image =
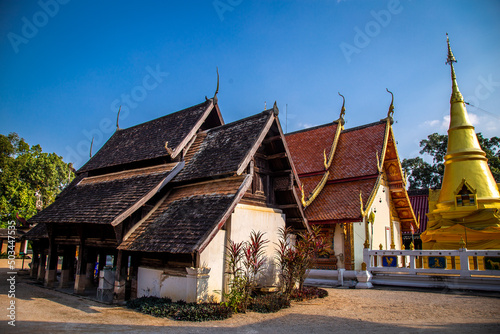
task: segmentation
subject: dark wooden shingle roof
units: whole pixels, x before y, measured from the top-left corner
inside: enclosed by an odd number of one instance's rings
[[[29,223],[87,223],[106,224],[110,223],[129,208],[146,197],[154,195],[156,189],[159,189],[177,164],[173,163],[159,166],[84,178],[67,191],[48,207],[30,219]]]
[[[242,191],[242,187],[249,178],[241,177],[230,178],[175,188],[166,196],[160,206],[144,221],[139,223],[125,239],[117,249],[132,251],[184,253],[191,253],[197,250],[203,242],[217,226],[223,223],[222,218],[231,212],[236,203],[238,193]]]
[[[206,135],[201,144],[193,145],[193,149],[197,151],[193,154],[190,149],[186,155],[190,157],[185,167],[177,176],[173,182],[192,180],[200,178],[213,177],[221,175],[235,173],[256,143],[257,140],[264,130],[265,126],[272,117],[272,110],[268,110],[253,116],[231,123],[211,129],[206,131]]]
[[[213,108],[212,100],[210,99],[202,103],[148,122],[125,129],[121,129],[115,132],[112,136],[104,145],[78,172],[79,173],[114,166],[168,156],[169,154],[165,146],[168,141],[168,148],[174,151],[178,151],[180,145],[189,140],[188,135],[194,135],[197,129]]]
[[[44,239],[48,238],[48,233],[47,228],[45,223],[39,223],[36,225],[27,232],[24,236],[25,239],[31,240],[35,240]]]

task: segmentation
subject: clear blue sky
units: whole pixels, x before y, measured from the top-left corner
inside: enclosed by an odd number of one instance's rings
[[[40,144],[45,152],[55,152],[79,168],[88,158],[89,138],[95,136],[94,153],[113,134],[118,105],[123,105],[120,127],[129,127],[196,104],[213,95],[216,82],[216,65],[220,72],[219,104],[226,123],[260,112],[277,100],[282,124],[289,132],[333,121],[338,118],[342,101],[337,92],[346,96],[346,128],[376,121],[386,116],[390,101],[386,86],[395,94],[395,133],[401,158],[418,155],[420,140],[433,132],[446,133],[451,88],[449,67],[445,65],[446,53],[446,31],[450,34],[453,52],[459,63],[455,65],[460,89],[466,100],[480,108],[467,107],[476,130],[489,137],[500,136],[500,0],[467,1],[309,1],[251,1],[247,0],[167,1],[100,1],[56,0],[26,1],[1,0],[0,8],[0,133],[16,132],[31,144]]]

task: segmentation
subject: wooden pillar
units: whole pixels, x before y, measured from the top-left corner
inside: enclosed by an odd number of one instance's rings
[[[48,258],[47,269],[45,273],[45,276],[44,285],[48,287],[53,287],[57,279],[57,271],[58,261],[57,246],[53,237],[52,236],[49,240]]]
[[[74,266],[75,253],[76,251],[75,246],[65,246],[64,249],[63,257],[59,287],[61,288],[65,288],[70,286],[70,282],[74,279],[71,272],[72,272],[71,267]]]
[[[87,247],[86,273],[86,277],[85,275],[87,282],[85,286],[90,287],[94,285],[94,280],[95,268],[97,256],[95,249]]]
[[[43,248],[40,252],[40,259],[38,269],[37,280],[43,281],[45,277],[46,265],[46,250],[44,249]]]
[[[74,294],[84,294],[86,286],[86,265],[87,257],[85,244],[85,240],[81,237],[78,250],[78,254],[76,270],[74,290]]]
[[[116,257],[116,267],[113,299],[113,303],[120,303],[125,301],[126,289],[126,279],[128,263],[128,256],[122,251],[118,249],[118,253]]]
[[[38,269],[40,261],[40,249],[38,245],[35,245],[35,242],[33,242],[32,250],[33,250],[31,265],[30,273],[30,277],[36,279],[38,274]]]
[[[138,269],[140,262],[140,257],[136,253],[132,253],[131,255],[130,272],[129,270],[130,276],[130,288],[127,294],[126,295],[126,300],[130,299],[134,299],[137,298],[137,283]]]

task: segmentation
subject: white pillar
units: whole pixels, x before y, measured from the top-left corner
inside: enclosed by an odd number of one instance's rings
[[[208,301],[208,283],[210,268],[202,268],[186,267],[187,274],[186,297],[186,302],[204,302]]]

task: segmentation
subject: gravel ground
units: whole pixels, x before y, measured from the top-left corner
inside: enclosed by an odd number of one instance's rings
[[[292,303],[292,307],[273,314],[262,314],[251,312],[244,314],[237,314],[228,320],[197,323],[181,322],[149,316],[128,309],[124,307],[105,305],[94,301],[52,290],[30,283],[26,272],[18,272],[16,283],[16,327],[8,326],[7,311],[10,299],[8,295],[9,288],[7,270],[4,262],[0,262],[0,300],[0,308],[2,313],[0,324],[0,333],[261,333],[355,333],[359,332],[390,333],[500,333],[500,294],[457,291],[409,290],[391,288],[363,290],[357,289],[327,289],[329,294],[327,298],[303,302]]]

